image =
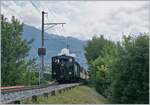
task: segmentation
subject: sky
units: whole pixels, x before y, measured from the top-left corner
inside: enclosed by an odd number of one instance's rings
[[[150,24],[150,1],[2,1],[1,4],[2,13],[6,17],[10,19],[13,15],[17,17],[20,21],[24,23],[35,27],[39,29],[41,29],[41,11],[49,12],[48,13],[48,15],[45,15],[45,23],[50,22],[63,22],[67,23],[64,26],[60,25],[58,25],[48,30],[45,32],[57,34],[61,36],[71,36],[82,40],[86,40],[91,39],[95,34],[96,36],[103,35],[107,38],[111,40],[117,41],[121,41],[122,35],[135,34],[139,34],[139,32],[149,32]]]

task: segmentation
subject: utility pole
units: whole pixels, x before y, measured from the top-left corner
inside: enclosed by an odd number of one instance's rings
[[[44,29],[45,31],[44,26],[46,25],[50,25],[49,29],[50,28],[54,27],[53,26],[61,24],[62,25],[67,24],[65,23],[45,23],[44,20],[44,15],[49,13],[42,11],[42,34],[41,32],[42,36],[41,40],[42,39],[41,41],[42,43],[41,44],[41,48],[38,49],[38,54],[41,58],[41,70],[39,72],[39,85],[40,85],[43,79],[44,69],[44,55],[46,55],[46,48],[44,48]],[[46,28],[46,30],[47,30],[47,29]]]
[[[42,11],[42,47],[44,47],[44,14],[48,14],[46,12]]]
[[[42,45],[41,48],[44,48],[44,14],[46,14],[46,12],[42,11],[42,38],[41,39],[43,40],[41,42],[42,42]],[[43,74],[44,74],[43,72],[44,72],[44,55],[41,56],[41,60],[42,60],[41,63],[42,65],[41,65],[42,67],[41,67],[41,73],[40,73],[40,77],[42,77],[40,78],[41,79],[41,82],[43,80]],[[45,50],[46,51],[46,50]],[[46,53],[46,52],[45,52]],[[40,83],[41,84],[41,83]]]

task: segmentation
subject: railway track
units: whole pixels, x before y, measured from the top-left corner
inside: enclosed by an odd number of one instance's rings
[[[75,86],[80,85],[80,83],[64,84],[53,83],[48,85],[34,86],[26,87],[22,86],[16,87],[6,87],[1,89],[1,103],[9,103],[20,100],[34,96],[42,95],[42,94],[46,93],[50,93],[61,90],[67,88]]]
[[[4,94],[14,92],[20,91],[31,90],[31,89],[34,90],[32,89],[44,88],[50,86],[59,84],[56,82],[52,82],[51,84],[45,85],[40,85],[39,87],[39,85],[25,86],[13,86],[5,87],[1,87],[1,93]]]

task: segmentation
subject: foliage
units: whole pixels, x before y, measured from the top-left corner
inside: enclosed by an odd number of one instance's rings
[[[142,34],[136,37],[126,36],[123,37],[123,41],[121,43],[119,42],[115,43],[111,41],[109,41],[103,38],[103,43],[101,42],[97,43],[94,41],[101,40],[102,40],[102,37],[97,37],[96,39],[89,41],[88,45],[85,50],[86,50],[86,57],[89,61],[89,58],[93,60],[89,62],[89,63],[91,71],[91,80],[95,87],[97,91],[106,97],[110,99],[115,103],[148,103],[149,101],[149,68],[148,70],[149,61],[148,56],[149,58],[149,46],[148,44],[149,40],[148,33],[140,33]],[[94,55],[96,51],[101,52],[94,56],[92,55]],[[98,45],[93,45],[95,44],[100,44]]]
[[[22,37],[23,24],[21,23],[13,16],[10,22],[2,15],[1,16],[1,69],[2,79],[1,77],[2,86],[19,85],[35,84],[36,82],[36,77],[32,71],[27,68],[32,65],[29,64],[33,61],[31,61],[27,59],[28,53],[30,49],[29,43],[30,45],[31,41],[27,41],[24,39]]]
[[[113,72],[115,72],[115,74],[111,77],[113,77],[112,86],[111,84],[112,90],[112,99],[120,103],[148,103],[149,99],[149,67],[148,69],[149,63],[149,58],[148,60],[149,54],[149,44],[148,46],[149,40],[148,35],[144,33],[137,37],[130,37],[132,36],[125,37],[124,35],[124,39],[123,43],[122,48],[119,53],[119,55],[116,62],[114,63]]]
[[[116,47],[114,43],[108,43],[110,44],[106,44],[104,47],[102,55],[98,57],[98,58],[94,60],[92,64],[94,69],[92,69],[96,71],[96,75],[95,78],[96,76],[95,82],[96,86],[96,90],[100,92],[100,93],[106,97],[108,97],[110,93],[109,88],[111,80],[110,78],[110,74],[112,66],[112,64],[116,58]]]
[[[104,38],[101,34],[101,37],[99,38],[95,36],[94,35],[93,39],[88,41],[87,46],[89,46],[85,48],[86,52],[85,54],[88,61],[88,62],[92,61],[99,56],[102,52],[104,46],[107,41],[108,40],[104,39]]]
[[[91,41],[90,39],[87,44],[87,47],[85,47],[85,55],[87,60],[89,64],[89,69],[91,69],[90,74],[91,78],[90,79],[94,80],[96,76],[95,74],[97,73],[95,73],[96,71],[92,69],[94,68],[92,63],[93,63],[95,59],[99,57],[99,55],[102,55],[104,47],[105,46],[107,45],[105,44],[113,43],[111,41],[104,39],[103,35],[99,36],[101,37],[94,36]],[[91,81],[92,83],[96,81]]]

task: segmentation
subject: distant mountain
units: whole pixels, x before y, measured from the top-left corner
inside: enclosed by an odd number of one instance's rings
[[[67,43],[68,43],[70,52],[76,54],[76,59],[83,67],[87,68],[86,61],[84,54],[84,46],[86,45],[86,41],[84,41],[71,37],[65,37],[54,34],[51,34],[45,33],[44,40],[45,38],[45,46],[46,50],[45,63],[48,65],[52,64],[51,63],[51,57],[54,56],[58,55],[59,52],[60,54],[61,49],[62,49],[67,47]],[[34,40],[32,44],[31,45],[31,51],[29,53],[30,58],[37,58],[39,62],[40,59],[37,52],[38,48],[41,47],[41,30],[40,30],[36,28],[25,24],[23,28],[23,37],[28,40],[34,39],[32,40]]]

